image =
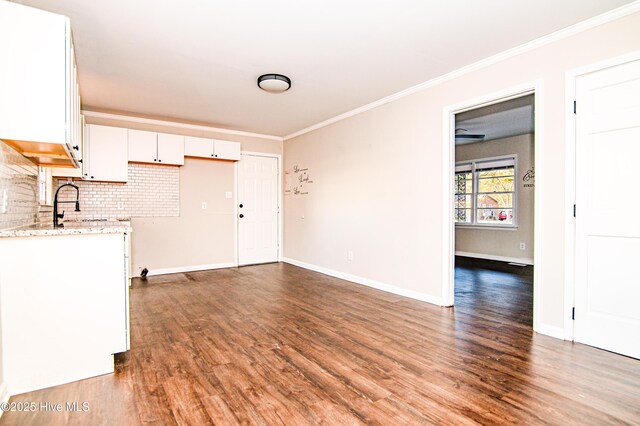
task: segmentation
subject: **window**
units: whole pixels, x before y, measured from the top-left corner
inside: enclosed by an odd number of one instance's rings
[[[38,196],[40,205],[52,205],[52,174],[51,169],[42,167],[38,167]]]
[[[455,173],[455,223],[462,225],[516,226],[516,214],[515,156],[474,160],[457,163]]]

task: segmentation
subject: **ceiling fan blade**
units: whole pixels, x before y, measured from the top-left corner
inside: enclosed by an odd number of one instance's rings
[[[456,134],[455,137],[457,139],[463,139],[480,140],[485,138],[485,135],[483,134]]]

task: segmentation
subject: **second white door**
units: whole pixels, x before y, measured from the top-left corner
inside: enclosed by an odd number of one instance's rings
[[[636,269],[640,253],[640,198],[635,194],[640,154],[640,60],[580,76],[576,81],[577,114],[576,119],[577,138],[576,144],[576,273],[575,316],[575,340],[587,344],[640,359],[640,279]]]
[[[238,249],[239,265],[244,265],[277,262],[279,248],[278,233],[278,218],[279,214],[278,195],[278,158],[249,155],[242,154],[238,166],[238,237],[239,245]]]

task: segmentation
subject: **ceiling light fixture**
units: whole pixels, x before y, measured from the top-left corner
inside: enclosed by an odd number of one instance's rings
[[[287,90],[291,87],[291,80],[287,77],[283,75],[279,74],[275,74],[265,74],[260,76],[257,80],[257,84],[261,89],[271,93],[279,93],[283,92]]]

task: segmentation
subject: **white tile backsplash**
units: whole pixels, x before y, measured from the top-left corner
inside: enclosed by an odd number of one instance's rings
[[[38,213],[38,187],[37,183],[38,169],[34,164],[4,142],[0,141],[0,230],[33,224],[37,221]],[[4,200],[6,196],[6,210],[4,207]]]
[[[120,183],[77,181],[72,182],[80,188],[80,213],[75,213],[73,204],[63,204],[58,207],[59,212],[65,211],[64,220],[111,219],[127,219],[133,217],[174,217],[179,216],[179,167],[172,166],[137,164],[128,165],[128,183]],[[75,189],[67,187],[61,190],[59,200],[70,201],[75,200]],[[59,179],[57,187],[67,182],[63,179]]]

